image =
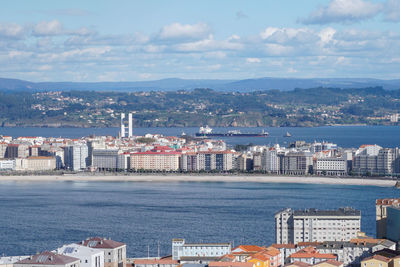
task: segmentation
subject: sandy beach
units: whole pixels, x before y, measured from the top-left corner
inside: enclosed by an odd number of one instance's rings
[[[290,176],[273,176],[251,175],[181,175],[180,174],[174,175],[171,174],[165,175],[160,174],[156,175],[152,174],[144,175],[86,175],[75,174],[73,175],[45,175],[23,176],[0,176],[0,181],[32,181],[30,182],[41,181],[105,181],[110,182],[114,181],[133,182],[248,182],[271,183],[289,183],[312,184],[354,185],[377,186],[388,187],[394,187],[397,181],[391,180],[369,179],[355,178],[310,177]]]

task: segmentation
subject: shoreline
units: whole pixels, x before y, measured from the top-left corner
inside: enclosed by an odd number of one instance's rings
[[[281,176],[266,176],[226,175],[131,175],[127,176],[115,175],[83,175],[77,174],[75,175],[36,175],[26,176],[22,175],[16,176],[0,176],[0,182],[8,181],[12,181],[16,182],[20,181],[27,182],[54,182],[61,181],[84,182],[169,182],[242,182],[265,183],[283,183],[306,184],[348,185],[374,186],[387,187],[395,187],[396,180],[371,179],[355,178],[342,178],[320,177]]]

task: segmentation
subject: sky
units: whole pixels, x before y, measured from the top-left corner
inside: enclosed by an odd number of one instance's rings
[[[22,79],[36,82],[43,81],[81,81],[88,82],[153,80],[167,78],[202,79],[242,79],[266,77],[327,78],[363,78],[400,79],[400,0],[194,0],[112,0],[78,0],[59,1],[49,0],[1,0],[0,5],[0,77]]]

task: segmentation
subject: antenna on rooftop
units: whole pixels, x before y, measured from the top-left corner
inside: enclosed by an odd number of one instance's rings
[[[149,253],[150,255],[149,246],[150,245],[147,245],[147,258],[149,259],[150,258]]]
[[[160,241],[159,240],[157,241],[158,245],[158,258],[160,258]]]

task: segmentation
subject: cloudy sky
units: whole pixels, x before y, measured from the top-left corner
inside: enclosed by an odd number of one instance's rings
[[[16,78],[34,81],[125,81],[148,80],[174,77],[196,79],[236,79],[260,77],[363,77],[389,79],[400,78],[400,0],[201,0],[129,0],[125,1],[79,0],[58,1],[50,0],[3,0],[0,4],[0,77]]]

